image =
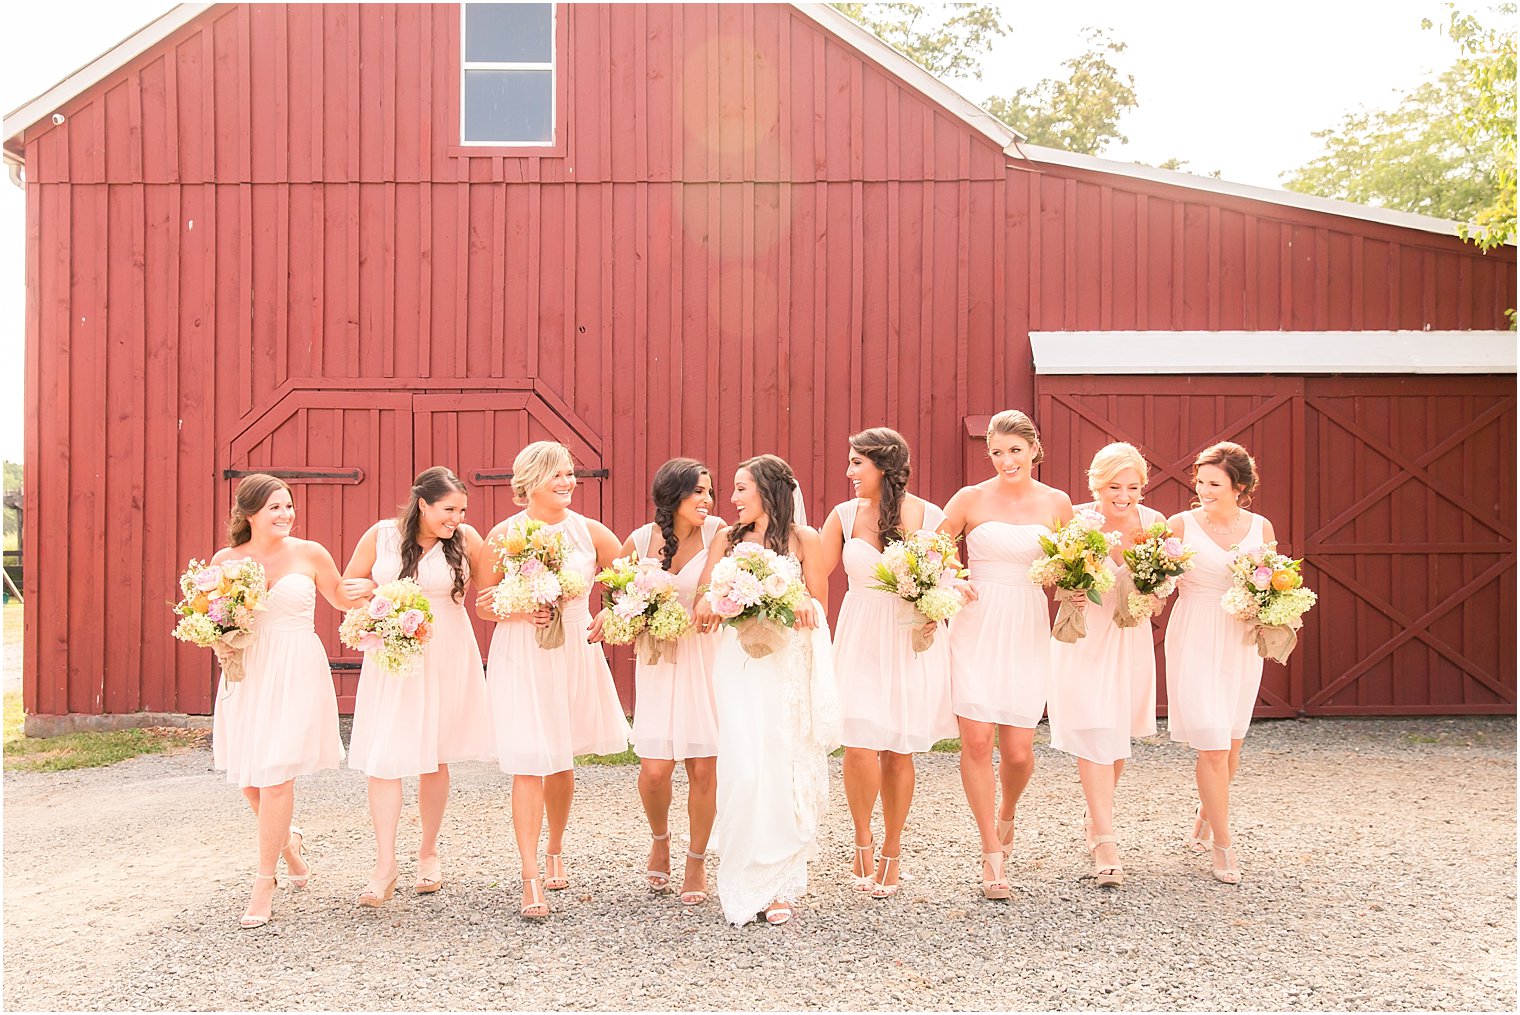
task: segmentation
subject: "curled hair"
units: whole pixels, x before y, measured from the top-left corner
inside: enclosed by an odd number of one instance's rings
[[[1115,442],[1105,446],[1096,453],[1087,472],[1089,490],[1095,494],[1101,487],[1110,482],[1127,468],[1134,468],[1139,476],[1142,487],[1148,482],[1148,466],[1142,454],[1132,445],[1126,442]]]
[[[276,490],[283,490],[293,497],[291,489],[285,481],[269,474],[255,473],[243,477],[237,486],[234,496],[234,503],[229,516],[227,527],[228,547],[236,547],[248,542],[252,536],[249,518],[262,510]]]
[[[1044,459],[1044,450],[1037,429],[1029,416],[1020,410],[1008,409],[998,413],[990,419],[987,430],[986,439],[989,446],[994,435],[1010,435],[1020,437],[1036,450],[1032,464],[1039,465]]]
[[[415,579],[423,550],[418,542],[421,524],[420,501],[432,505],[452,493],[468,493],[465,484],[447,467],[435,466],[425,470],[415,478],[408,501],[401,506],[397,518],[397,525],[400,538],[401,567],[399,577]],[[457,602],[462,602],[468,577],[463,545],[464,538],[457,529],[448,539],[440,539],[444,554],[453,574],[452,598]]]
[[[909,444],[897,431],[887,427],[874,427],[849,437],[851,448],[868,459],[882,474],[878,511],[878,535],[883,545],[904,537],[901,520],[901,511],[911,473]]]
[[[529,444],[520,451],[514,460],[511,483],[514,503],[520,506],[526,506],[529,496],[533,491],[546,484],[562,467],[574,467],[574,461],[569,450],[561,443],[550,441],[538,441]]]
[[[1227,475],[1232,486],[1239,493],[1239,505],[1243,508],[1249,507],[1252,495],[1260,482],[1254,458],[1241,445],[1224,440],[1204,449],[1193,461],[1193,471],[1195,482],[1198,470],[1201,466],[1212,465],[1222,469]]]
[[[764,545],[775,553],[785,555],[791,553],[790,538],[793,525],[794,498],[797,484],[792,469],[783,459],[771,454],[763,454],[740,462],[738,468],[749,471],[761,496],[762,509],[768,520]],[[728,529],[729,540],[728,551],[732,551],[755,526],[752,522],[745,524],[736,523]]]
[[[665,462],[653,476],[651,494],[655,507],[655,522],[663,537],[663,547],[661,551],[662,569],[670,570],[680,542],[674,528],[674,516],[681,503],[697,489],[702,476],[712,477],[707,467],[694,459],[678,457]]]

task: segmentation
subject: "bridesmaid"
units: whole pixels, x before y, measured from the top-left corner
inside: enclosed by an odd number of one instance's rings
[[[712,666],[718,635],[693,632],[682,639],[675,662],[663,657],[657,665],[636,662],[633,746],[640,759],[638,789],[653,839],[646,871],[646,881],[652,891],[667,892],[670,883],[669,820],[675,762],[683,761],[688,781],[688,815],[691,849],[687,851],[680,902],[691,907],[707,900],[705,856],[716,814],[717,716],[712,680]],[[724,522],[713,514],[713,482],[708,468],[691,458],[674,458],[660,466],[651,483],[656,519],[634,531],[620,550],[621,557],[635,552],[640,559],[658,559],[663,569],[673,574],[682,605],[694,611],[698,579],[706,568],[709,548]],[[600,640],[600,614],[593,626],[593,640]]]
[[[1004,856],[1012,850],[1016,805],[1033,772],[1033,734],[1045,709],[1049,664],[1050,628],[1048,601],[1043,589],[1029,580],[1028,569],[1043,554],[1037,538],[1049,532],[1049,523],[1064,524],[1074,515],[1069,496],[1034,479],[1031,472],[1045,457],[1034,424],[1024,412],[1006,409],[991,418],[985,440],[995,477],[959,490],[949,501],[940,531],[966,540],[971,584],[977,595],[950,623],[952,707],[960,722],[962,783],[980,835],[983,866],[982,889],[985,899],[1009,899],[1012,888],[1003,871]],[[994,733],[1001,753],[996,777],[1003,789],[1002,809],[995,808],[996,787],[991,765]]]
[[[1048,709],[1052,748],[1076,756],[1085,801],[1084,832],[1087,850],[1093,856],[1096,883],[1101,887],[1120,887],[1124,879],[1112,823],[1115,790],[1130,750],[1130,738],[1155,734],[1155,657],[1152,625],[1148,618],[1131,628],[1119,628],[1112,619],[1116,605],[1133,587],[1121,579],[1098,606],[1086,607],[1086,636],[1074,643],[1052,642]],[[1140,504],[1148,476],[1146,462],[1138,450],[1128,443],[1112,443],[1097,451],[1088,470],[1088,485],[1094,499],[1090,506],[1104,514],[1104,532],[1120,532],[1124,541],[1110,551],[1112,564],[1121,575],[1126,571],[1122,552],[1143,539],[1143,529],[1165,519],[1161,513]]]
[[[434,613],[432,637],[425,643],[420,665],[405,675],[382,674],[371,654],[364,658],[355,706],[348,763],[368,775],[368,796],[378,855],[367,888],[357,898],[358,906],[377,907],[393,895],[397,881],[396,836],[402,804],[401,778],[417,777],[422,832],[415,889],[420,895],[436,892],[443,884],[437,841],[450,791],[449,763],[491,759],[492,736],[481,656],[463,601],[471,562],[483,542],[477,531],[463,521],[467,505],[466,486],[448,468],[435,465],[417,476],[399,518],[379,521],[362,536],[344,573],[344,586],[350,597],[368,600],[377,586],[405,577],[418,581]]]
[[[1222,441],[1202,451],[1194,461],[1194,485],[1199,505],[1168,520],[1174,531],[1197,550],[1193,568],[1179,579],[1176,604],[1165,635],[1168,726],[1172,740],[1184,742],[1198,752],[1195,770],[1200,802],[1188,845],[1196,850],[1211,849],[1215,879],[1237,885],[1241,878],[1229,826],[1229,785],[1238,770],[1240,751],[1260,689],[1263,664],[1246,625],[1223,612],[1219,601],[1230,586],[1229,568],[1234,549],[1251,550],[1276,539],[1269,520],[1247,510],[1259,480],[1254,460],[1239,444]]]
[[[513,501],[526,509],[494,526],[473,562],[479,615],[496,623],[489,651],[487,678],[497,758],[502,771],[512,775],[511,808],[523,879],[522,917],[544,920],[551,912],[541,889],[562,890],[570,884],[561,856],[574,792],[573,757],[583,754],[615,754],[627,749],[629,729],[602,649],[587,642],[590,620],[586,595],[562,603],[564,644],[550,650],[538,646],[533,628],[550,626],[550,609],[501,617],[493,613],[491,596],[500,579],[489,543],[519,520],[537,520],[564,534],[570,545],[569,566],[581,572],[588,581],[618,556],[619,541],[604,525],[569,509],[576,484],[573,459],[564,444],[540,440],[525,447],[513,461]],[[539,872],[536,846],[547,815],[548,837],[544,873]]]
[[[345,595],[334,559],[321,544],[291,536],[296,514],[289,485],[274,476],[258,473],[245,476],[238,485],[228,525],[228,546],[216,552],[211,563],[251,559],[263,566],[268,590],[266,608],[254,614],[255,640],[244,650],[245,679],[231,685],[222,677],[214,706],[213,739],[214,768],[227,771],[229,781],[239,786],[258,819],[258,864],[248,908],[239,925],[245,929],[262,926],[271,919],[277,860],[283,855],[292,887],[304,889],[310,877],[301,830],[291,824],[296,776],[339,766],[344,754],[339,732],[336,696],[326,651],[313,626],[317,593],[342,610],[359,604]]]
[[[827,595],[827,580],[817,533],[802,521],[797,486],[790,465],[775,455],[761,455],[741,463],[735,475],[732,498],[738,520],[716,537],[701,582],[707,586],[715,565],[741,543],[756,544],[798,561],[810,599],[795,611],[795,624],[782,648],[762,658],[748,657],[731,625],[723,628],[713,668],[719,725],[718,831],[724,857],[718,873],[718,890],[726,920],[738,927],[762,914],[769,925],[785,924],[794,914],[794,904],[807,891],[807,863],[817,852],[817,835],[828,804],[828,752],[838,745],[838,708],[826,622],[821,604]],[[704,597],[698,604],[696,621],[705,630],[714,630],[720,622]]]
[[[841,706],[844,785],[856,836],[852,872],[855,888],[881,900],[891,896],[899,887],[901,838],[915,787],[914,753],[930,750],[937,741],[956,736],[958,730],[950,705],[948,636],[935,640],[924,654],[914,653],[904,618],[915,615],[894,593],[873,589],[875,570],[886,544],[919,529],[935,529],[945,517],[940,508],[906,491],[911,472],[909,445],[895,430],[878,426],[850,437],[847,474],[856,497],[833,508],[820,534],[825,570],[831,573],[842,557],[849,584],[835,628],[834,659]],[[879,867],[870,824],[877,796],[881,796],[884,834]]]

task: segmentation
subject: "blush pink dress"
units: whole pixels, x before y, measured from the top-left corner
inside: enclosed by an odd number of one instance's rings
[[[348,765],[376,778],[395,779],[436,772],[440,764],[493,759],[493,737],[484,672],[478,645],[465,606],[453,599],[453,573],[439,541],[418,560],[416,579],[432,607],[434,634],[425,645],[419,665],[404,674],[392,675],[382,672],[371,655],[365,656],[357,690]],[[402,567],[400,534],[394,519],[381,522],[376,533],[376,559],[371,576],[380,585],[398,579]]]
[[[523,621],[497,622],[489,649],[487,680],[495,740],[494,751],[501,769],[509,774],[543,776],[573,769],[574,756],[585,754],[617,754],[628,748],[629,729],[602,648],[586,641],[590,620],[586,595],[563,604],[564,642],[559,648],[543,649],[537,643],[533,624]],[[572,545],[569,566],[581,572],[589,583],[597,571],[595,550],[584,517],[571,511],[563,521],[548,528],[562,530]]]
[[[1153,627],[1149,618],[1130,628],[1118,628],[1112,618],[1120,590],[1127,596],[1130,586],[1122,580],[1096,605],[1089,602],[1085,609],[1087,635],[1075,643],[1051,642],[1051,673],[1048,708],[1052,748],[1102,765],[1130,757],[1132,738],[1156,733],[1156,671]],[[1139,507],[1141,528],[1166,519],[1158,512],[1143,506]],[[1109,560],[1118,572],[1126,571],[1125,565]]]
[[[1046,592],[1028,578],[1029,568],[1042,554],[1038,536],[1050,534],[1046,525],[985,521],[966,535],[970,579],[979,596],[950,621],[952,707],[955,714],[973,720],[1032,729],[1038,725],[1045,709],[1050,663],[1050,618]]]
[[[228,781],[240,787],[270,787],[318,770],[338,767],[345,754],[339,733],[336,693],[325,648],[313,628],[317,589],[313,578],[303,573],[287,573],[270,588],[265,609],[254,614],[255,641],[244,650],[245,679],[235,683],[220,682],[214,705],[213,752],[214,768],[227,771]]]
[[[1191,511],[1184,513],[1183,540],[1197,550],[1193,568],[1181,577],[1165,638],[1169,738],[1199,750],[1228,750],[1233,740],[1245,737],[1262,683],[1263,661],[1249,635],[1250,627],[1223,612],[1221,598],[1230,587],[1229,566],[1234,553],[1215,544]],[[1254,549],[1262,544],[1263,518],[1253,513],[1247,535],[1239,542],[1240,549]]]
[[[675,662],[665,659],[653,666],[638,661],[635,673],[634,749],[640,758],[675,760],[716,757],[718,745],[717,713],[712,672],[720,632],[702,634],[694,631],[679,639]],[[673,575],[681,602],[689,612],[694,610],[697,586],[708,557],[708,548],[720,526],[720,519],[708,517],[702,527],[702,548]],[[640,557],[660,560],[663,539],[652,522],[633,532],[633,543]]]
[[[959,735],[950,700],[950,657],[948,632],[941,628],[927,651],[915,654],[911,642],[912,631],[923,622],[921,616],[895,594],[872,588],[877,579],[873,570],[883,554],[870,541],[852,536],[859,501],[852,500],[836,506],[845,539],[842,561],[849,581],[834,633],[834,661],[841,708],[842,728],[841,739],[844,746],[907,754],[930,750],[937,741]],[[926,503],[923,528],[934,530],[945,517],[938,507]]]

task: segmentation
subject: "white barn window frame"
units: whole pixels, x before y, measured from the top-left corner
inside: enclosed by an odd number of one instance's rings
[[[460,9],[459,146],[463,149],[552,149],[560,144],[560,97],[559,34],[560,4],[488,4],[460,3]],[[547,114],[543,119],[547,129],[546,135],[532,138],[470,138],[470,86],[472,74],[496,76],[524,72],[547,77]],[[546,36],[548,61],[521,60],[503,61],[469,60],[469,8],[486,6],[518,7],[535,6],[547,7],[549,15]]]

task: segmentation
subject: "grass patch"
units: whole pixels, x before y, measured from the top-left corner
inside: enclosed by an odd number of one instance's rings
[[[22,733],[24,718],[21,694],[13,692],[4,695],[3,745],[4,770],[21,772],[45,772],[104,766],[146,754],[175,753],[204,746],[209,737],[209,731],[156,727],[103,732],[80,732],[49,738],[27,738]]]
[[[932,751],[938,753],[960,753],[962,746],[960,738],[951,738],[939,741],[933,746]]]
[[[4,604],[3,611],[4,638],[2,643],[7,646],[20,643],[23,639],[23,632],[24,604],[14,599]]]
[[[1441,742],[1443,737],[1439,736],[1417,733],[1408,733],[1405,738],[1414,743],[1427,744],[1436,744]]]
[[[575,763],[596,766],[619,766],[638,765],[640,760],[631,747],[619,753],[610,755],[582,755],[575,758]]]

